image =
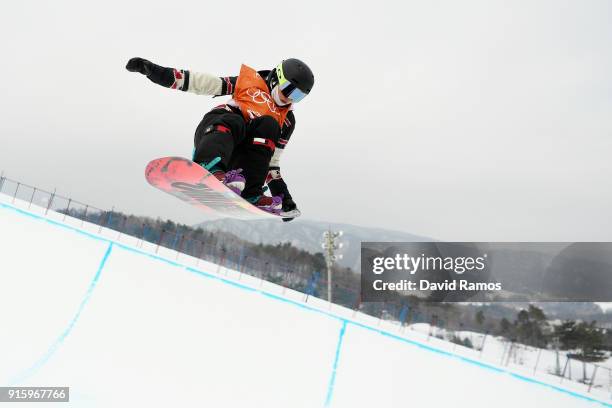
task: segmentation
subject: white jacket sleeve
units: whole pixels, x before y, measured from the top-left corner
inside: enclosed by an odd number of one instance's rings
[[[200,95],[222,95],[222,82],[221,78],[207,73],[193,72],[189,72],[189,82],[187,91]]]

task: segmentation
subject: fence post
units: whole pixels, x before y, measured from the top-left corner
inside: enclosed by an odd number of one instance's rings
[[[204,249],[205,249],[203,241],[197,241],[200,243],[201,249],[201,250],[198,256],[196,256],[197,260],[196,263],[196,267],[200,266],[199,265],[199,263],[202,258],[204,254]]]
[[[387,303],[386,300],[383,304],[383,306],[379,314],[378,313],[378,318],[377,327],[380,327],[382,321],[383,315],[386,312],[387,308]]]
[[[110,225],[111,217],[112,217],[112,213],[114,210],[114,205],[109,213],[108,211],[108,215],[106,223],[104,222],[101,223],[100,226],[98,233],[101,234],[102,230],[103,227],[109,225]]]
[[[140,248],[143,248],[144,243],[146,236],[146,224],[144,221],[142,224],[142,234],[141,239]]]
[[[73,199],[69,198],[67,207],[66,207],[63,219],[63,223],[65,220],[67,215],[68,215],[70,207],[72,200]]]
[[[37,190],[35,186],[33,189],[33,190],[30,201],[29,202],[28,209],[30,209],[33,201],[33,199]]]
[[[288,287],[290,283],[289,267],[288,269],[285,265],[283,273],[282,285],[283,287],[282,291],[282,295],[284,296]]]
[[[597,370],[600,367],[596,364],[594,364],[595,369],[594,367],[593,373],[589,384],[589,386],[587,391],[589,394],[594,383],[595,378]]]
[[[561,366],[559,358],[559,353],[558,344],[559,343],[555,342],[555,348],[556,346],[555,353],[555,375],[560,376],[562,371],[561,370]]]
[[[83,216],[81,224],[81,226],[82,228],[87,217],[87,214],[89,205],[87,203],[85,209]]]
[[[13,198],[12,202],[14,205],[16,197],[16,196],[20,186],[20,184],[18,181],[17,185]]]
[[[355,304],[353,308],[353,319],[356,315],[356,314],[360,307],[361,303],[361,292],[358,292],[357,297]]]
[[[435,324],[436,326],[438,317],[437,314],[433,314],[430,321],[430,325],[427,341],[429,341],[433,333],[434,326]]]
[[[2,190],[4,183],[5,178],[4,176],[4,172],[3,170],[0,174],[0,192],[2,192]]]
[[[238,268],[237,268],[239,273],[241,273],[243,261],[244,259],[244,246],[241,246],[240,253],[238,261]]]
[[[268,271],[269,269],[269,261],[266,261],[264,265],[264,269],[260,278],[260,287],[264,286],[263,285],[264,277],[270,276],[269,275]],[[227,274],[227,269],[226,272]]]
[[[453,350],[455,350],[457,345],[457,341],[462,342],[462,341],[461,337],[457,335],[457,331],[455,330],[453,330],[453,334],[454,338],[452,338],[453,342]],[[459,322],[460,328],[459,332],[463,331],[463,323]]]
[[[177,230],[174,234],[174,239],[171,246],[171,249],[176,251],[176,245],[178,241],[179,234],[177,228]]]
[[[489,331],[487,330],[483,338],[480,349],[479,357],[482,358],[482,356],[483,352],[487,337],[488,337]]]
[[[155,252],[157,254],[161,244],[163,237],[163,236],[166,231],[162,229],[160,236],[158,240],[157,245]]]
[[[98,216],[94,221],[93,217],[91,223],[99,226],[99,228],[98,232],[100,233],[101,227],[103,223],[103,219],[106,211],[100,210]],[[95,206],[94,208],[96,208]]]
[[[243,275],[247,272],[245,272],[246,267],[246,263],[248,258],[248,255],[245,255],[243,260],[241,264],[241,268],[240,273],[238,277],[238,280],[240,280],[242,276]]]
[[[219,274],[221,273],[221,269],[225,261],[226,248],[222,248],[221,251],[221,256],[216,273]]]
[[[538,364],[539,362],[542,350],[541,347],[538,352],[537,359],[536,357],[536,362],[534,368],[534,374],[536,373]]]
[[[516,343],[516,338],[512,338],[511,341],[509,348],[508,353],[506,357],[506,361],[505,366],[508,366],[512,357],[512,353],[515,352],[516,354],[516,348],[515,341]]]
[[[504,364],[502,365],[507,366],[508,366],[514,349],[514,343],[511,339],[511,341],[509,345],[508,352],[506,356],[506,360]]]
[[[49,210],[52,205],[54,198],[56,194],[56,188],[54,188],[54,190],[49,200],[48,204],[46,208],[45,215],[47,215]],[[1,191],[1,187],[0,189]]]
[[[504,348],[503,350],[501,359],[500,363],[503,367],[503,363],[505,359],[505,357],[509,343],[508,341],[505,345],[504,343]]]
[[[407,320],[408,314],[410,308],[406,304],[402,304],[402,307],[400,311],[399,317],[400,325],[398,331],[402,331],[404,327]]]
[[[566,362],[565,364],[562,372],[561,375],[560,383],[562,383],[565,376],[565,373],[568,366],[570,360],[569,356],[566,356]],[[571,371],[571,366],[570,369]],[[570,375],[571,377],[571,374]]]
[[[181,239],[180,239],[178,248],[176,258],[177,261],[179,256],[179,255],[181,252],[185,237],[184,233],[182,236],[181,234]]]
[[[608,375],[609,379],[608,386],[608,390],[610,394],[610,398],[612,399],[612,369],[608,368]]]
[[[106,227],[110,229],[111,229],[112,216],[114,212],[114,205],[111,210],[108,214],[108,218],[106,223]]]
[[[122,222],[120,227],[119,228],[119,232],[116,240],[119,241],[121,241],[120,240],[122,233],[125,229],[126,224],[128,219],[127,216],[123,215],[123,222]]]

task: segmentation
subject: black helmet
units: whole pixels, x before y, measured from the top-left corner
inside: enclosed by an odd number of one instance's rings
[[[278,85],[280,90],[286,97],[291,99],[293,102],[297,102],[304,98],[311,90],[314,84],[314,76],[311,70],[305,63],[297,59],[292,58],[284,60],[273,69],[268,76],[267,81],[271,89]]]

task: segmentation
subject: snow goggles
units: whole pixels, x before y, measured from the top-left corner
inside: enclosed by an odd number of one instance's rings
[[[278,84],[280,92],[287,98],[293,102],[291,103],[296,103],[302,100],[307,94],[300,90],[296,85],[292,83],[285,77],[283,72],[282,63],[276,67],[276,73],[279,81]]]

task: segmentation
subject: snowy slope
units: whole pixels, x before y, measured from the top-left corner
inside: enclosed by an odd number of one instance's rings
[[[566,407],[611,406],[607,394],[588,394],[581,384],[560,384],[519,371],[476,360],[446,342],[427,338],[416,330],[403,331],[394,325],[311,298],[306,304],[302,294],[164,249],[157,250],[153,245],[55,213],[45,216],[40,208],[22,206],[0,194],[0,320],[4,326],[0,338],[0,385],[71,386],[71,407],[176,406],[223,407],[358,407],[455,406],[488,407],[545,406]]]

